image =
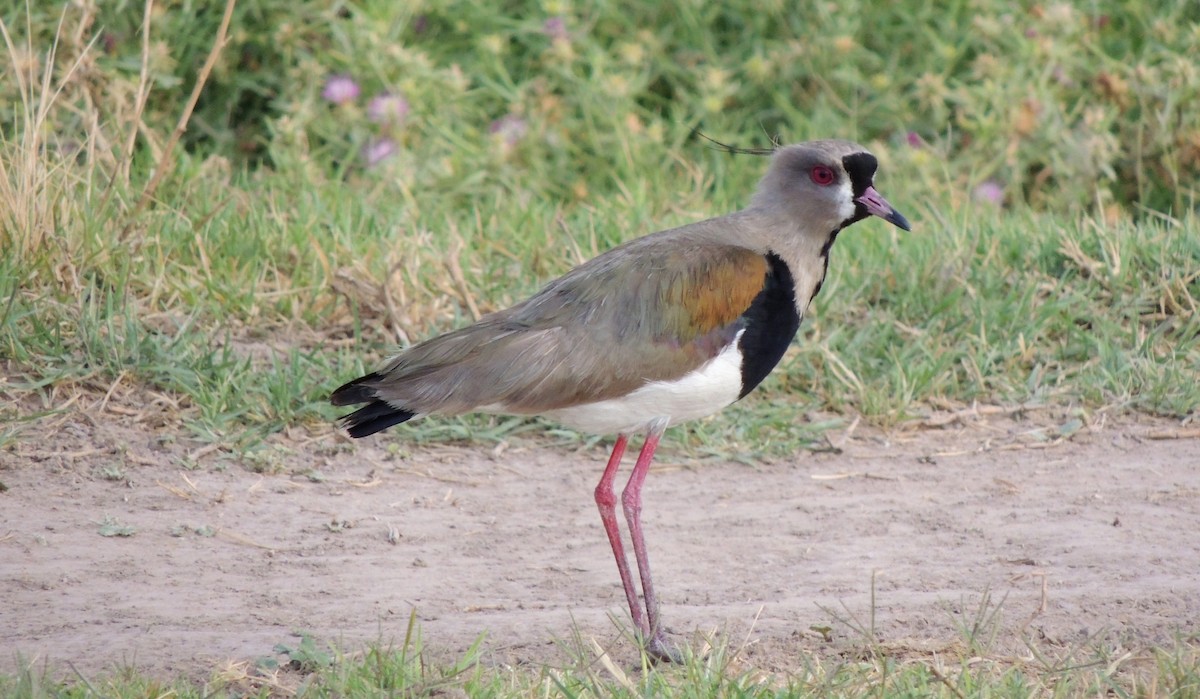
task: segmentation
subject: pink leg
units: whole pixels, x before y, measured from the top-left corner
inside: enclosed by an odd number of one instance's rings
[[[648,628],[633,583],[616,519],[615,510],[616,499],[613,487],[613,482],[627,444],[627,435],[619,434],[601,479],[595,490],[595,500],[618,567],[634,624],[642,635],[648,635]]]
[[[624,510],[641,579],[644,600],[648,619],[647,652],[659,660],[676,660],[677,656],[665,643],[659,621],[657,600],[654,592],[650,567],[640,518],[642,508],[641,491],[656,449],[666,424],[652,426],[646,437],[632,473],[622,495]]]

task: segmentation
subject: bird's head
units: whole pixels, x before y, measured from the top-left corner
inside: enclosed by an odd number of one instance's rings
[[[877,216],[904,230],[910,230],[910,224],[874,187],[874,177],[878,164],[876,157],[859,144],[838,140],[823,140],[780,147],[771,151],[772,161],[753,198],[752,207],[773,211],[801,224],[802,228],[823,236],[871,216]]]

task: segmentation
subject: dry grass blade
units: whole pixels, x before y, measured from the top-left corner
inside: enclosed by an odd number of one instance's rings
[[[192,500],[192,495],[183,489],[169,484],[164,483],[160,480],[155,480],[156,485],[157,485],[173,495],[183,500]]]
[[[144,111],[150,93],[149,86],[149,72],[151,48],[150,31],[152,16],[153,0],[146,0],[144,7],[142,41],[142,56],[135,105],[123,155],[119,163],[120,171],[119,175],[125,183],[129,182],[136,140]]]
[[[822,343],[820,350],[825,360],[828,361],[834,376],[848,388],[852,389],[855,393],[862,393],[865,389],[862,381],[850,367],[848,367],[844,361]]]
[[[16,45],[5,22],[0,19],[0,33],[3,37],[20,95],[20,141],[11,143],[0,130],[0,248],[13,247],[24,255],[39,249],[56,228],[56,206],[58,197],[52,196],[50,175],[59,164],[47,158],[45,139],[47,119],[66,86],[72,82],[95,42],[95,37],[83,48],[55,86],[54,81],[56,58],[67,12],[65,7],[57,25],[54,40],[45,59],[40,81],[36,80],[34,73],[37,63],[33,48],[28,39],[23,52]]]
[[[123,241],[128,236],[134,220],[152,199],[167,171],[172,169],[173,162],[171,158],[175,147],[187,127],[205,84],[228,40],[228,30],[237,0],[227,0],[221,23],[209,54],[198,75],[194,87],[175,127],[163,150],[149,182],[143,191],[137,203],[128,215],[125,226],[120,236]],[[147,12],[152,1],[147,0]]]
[[[1159,440],[1171,440],[1200,439],[1200,428],[1182,428],[1173,430],[1163,430],[1150,432],[1145,435],[1146,439]]]
[[[965,699],[964,694],[932,663],[926,666],[931,674],[959,699]]]
[[[458,233],[457,228],[452,228],[453,244],[446,261],[447,270],[453,280],[456,291],[467,307],[473,319],[477,321],[483,316],[470,290],[470,286],[467,282],[461,266],[460,259],[465,244]]]
[[[623,670],[615,663],[607,652],[594,639],[590,639],[597,655],[600,663],[618,684],[632,694],[637,694],[637,688],[635,684]]]
[[[989,416],[1007,416],[1035,409],[1035,408],[1023,405],[1004,406],[971,404],[973,405],[969,408],[953,412],[935,413],[923,420],[916,423],[918,427],[937,428],[956,423],[966,424],[971,421],[977,421]]]
[[[215,536],[221,539],[234,543],[270,551],[278,550],[276,547],[260,543],[246,536],[222,528],[216,530]]]

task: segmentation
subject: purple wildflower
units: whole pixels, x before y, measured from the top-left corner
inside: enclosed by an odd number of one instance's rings
[[[546,19],[543,25],[542,33],[553,41],[566,41],[569,37],[565,20],[562,16],[555,16]]]
[[[924,146],[924,142],[920,135],[912,130],[906,133],[906,140],[909,146],[915,148],[920,148]]]
[[[1003,203],[1004,195],[1004,191],[1001,184],[993,180],[989,179],[980,184],[974,189],[973,198],[977,201],[999,206]]]
[[[523,138],[528,129],[527,122],[522,118],[514,114],[508,114],[503,117],[492,122],[489,128],[489,133],[498,137],[508,146],[514,146]]]
[[[409,105],[406,99],[400,95],[384,92],[373,97],[368,104],[366,111],[368,117],[372,122],[390,125],[395,125],[403,122],[409,111]]]
[[[354,101],[359,97],[361,90],[358,84],[348,74],[336,74],[328,78],[322,91],[322,97],[332,103],[340,105],[349,103]]]
[[[377,139],[372,139],[365,144],[362,150],[362,155],[366,163],[367,167],[374,167],[386,160],[396,155],[398,148],[397,144],[389,138],[379,138]]]

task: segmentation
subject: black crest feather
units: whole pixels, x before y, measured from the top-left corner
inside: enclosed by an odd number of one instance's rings
[[[768,156],[773,154],[780,146],[778,136],[771,137],[772,146],[769,148],[743,148],[723,143],[712,138],[700,131],[698,127],[692,130],[692,135],[708,141],[712,149],[732,154],[743,154],[763,156]]]

